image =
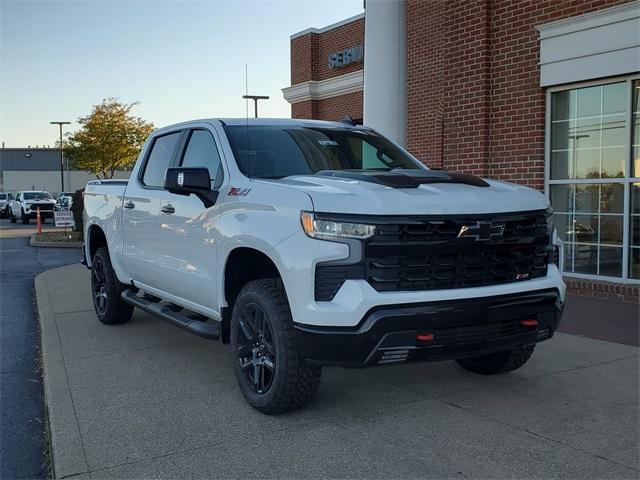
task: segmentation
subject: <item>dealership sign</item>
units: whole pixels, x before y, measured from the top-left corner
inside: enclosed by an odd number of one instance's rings
[[[352,47],[336,52],[329,54],[329,68],[342,68],[354,63],[359,63],[363,61],[364,55],[364,48],[362,45]]]
[[[54,213],[55,227],[74,227],[75,225],[73,213],[72,211],[55,211]]]

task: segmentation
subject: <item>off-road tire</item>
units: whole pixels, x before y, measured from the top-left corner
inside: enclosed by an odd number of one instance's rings
[[[126,303],[121,297],[121,292],[127,288],[127,286],[119,282],[113,269],[107,247],[102,247],[97,250],[92,259],[91,280],[91,291],[94,307],[98,320],[107,325],[125,323],[129,321],[132,315],[134,307],[130,304]],[[105,303],[103,306],[98,299],[98,293],[105,294]],[[102,267],[104,275],[101,277],[99,272]],[[104,286],[104,290],[100,287]]]
[[[28,216],[26,216],[24,210],[22,210],[21,215],[21,220],[22,224],[29,224],[29,220],[30,220]]]
[[[14,224],[16,223],[17,219],[13,214],[11,210],[9,216],[10,219],[10,222]]]
[[[529,359],[535,350],[535,345],[530,345],[515,349],[498,352],[477,357],[473,357],[456,360],[458,364],[467,370],[479,374],[486,375],[503,374],[517,369],[523,366]]]
[[[240,388],[248,403],[256,409],[266,414],[277,414],[295,410],[303,407],[311,401],[319,387],[321,376],[321,368],[308,365],[300,356],[295,343],[293,322],[284,287],[280,279],[271,278],[251,281],[242,288],[235,302],[230,325],[230,339],[233,367]],[[252,387],[250,381],[240,365],[241,361],[238,354],[239,321],[247,305],[257,305],[265,314],[273,336],[275,352],[275,371],[269,387],[264,393],[258,393]]]

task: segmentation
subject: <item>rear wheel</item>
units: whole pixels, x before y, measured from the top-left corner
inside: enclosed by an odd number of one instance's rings
[[[486,375],[500,374],[515,370],[523,366],[529,359],[535,350],[535,344],[523,347],[476,357],[466,358],[457,360],[457,363],[465,369],[475,373]]]
[[[246,283],[235,301],[230,328],[230,340],[236,377],[243,394],[250,405],[263,413],[274,414],[298,409],[306,405],[313,397],[319,386],[322,368],[309,366],[299,355],[295,345],[293,323],[288,303],[282,282],[278,279],[262,279]]]
[[[105,324],[112,324],[125,323],[129,321],[133,312],[133,306],[123,301],[121,297],[122,291],[128,287],[118,281],[112,266],[107,247],[101,247],[96,252],[92,260],[91,277],[91,285],[94,308],[97,316],[100,321]]]

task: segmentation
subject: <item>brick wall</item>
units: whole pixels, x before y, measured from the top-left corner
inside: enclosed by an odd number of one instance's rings
[[[364,44],[364,19],[360,19],[319,34],[311,33],[295,38],[291,42],[291,84],[293,85],[312,80],[320,81],[363,69],[363,63],[358,63],[339,68],[329,68],[328,58],[330,54],[346,48]],[[363,119],[363,96],[361,91],[318,101],[311,100],[292,104],[292,118],[309,118],[327,120],[339,120],[348,115],[355,119]]]
[[[464,171],[526,184],[542,190],[544,181],[544,121],[545,101],[544,90],[539,87],[539,46],[536,25],[628,2],[623,0],[407,0],[407,148],[428,165]]]

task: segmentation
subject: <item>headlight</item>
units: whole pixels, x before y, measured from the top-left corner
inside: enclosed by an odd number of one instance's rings
[[[340,222],[328,220],[316,219],[312,213],[303,211],[301,214],[301,222],[304,230],[307,235],[313,238],[322,239],[332,239],[347,238],[364,239],[372,236],[375,232],[375,225],[345,222]]]

